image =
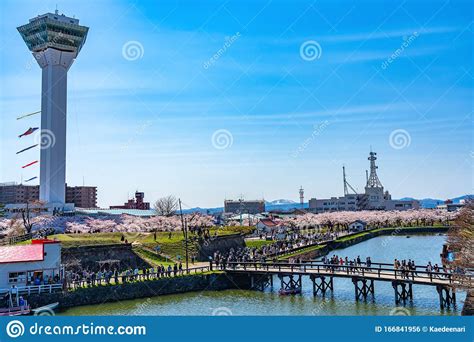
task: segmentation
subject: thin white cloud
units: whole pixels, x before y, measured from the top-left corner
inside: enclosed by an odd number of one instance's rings
[[[420,35],[442,34],[454,32],[460,29],[457,27],[430,27],[426,28],[422,27],[414,28],[397,30],[381,31],[372,32],[356,33],[346,34],[330,35],[315,37],[319,42],[332,42],[336,43],[345,42],[350,42],[374,40],[402,37],[412,35],[416,32]]]

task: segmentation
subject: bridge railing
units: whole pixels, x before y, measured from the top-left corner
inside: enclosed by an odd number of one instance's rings
[[[193,267],[186,270],[185,268],[181,270],[168,272],[166,269],[164,273],[158,273],[155,271],[144,274],[144,273],[126,275],[122,273],[116,276],[116,277],[112,275],[108,280],[105,276],[99,279],[97,277],[93,280],[90,278],[83,278],[76,280],[72,280],[67,282],[67,288],[72,289],[95,286],[104,285],[116,285],[125,283],[142,282],[140,281],[154,280],[166,278],[174,278],[182,276],[187,275],[199,274],[209,272],[211,266],[200,266],[198,267]]]
[[[216,265],[219,269],[241,271],[257,271],[271,273],[315,274],[328,275],[332,274],[337,275],[357,276],[375,278],[383,280],[418,281],[429,280],[430,283],[445,283],[461,285],[472,286],[473,282],[473,274],[470,269],[465,273],[448,272],[447,268],[441,272],[431,272],[425,271],[423,266],[417,266],[413,269],[395,269],[392,264],[380,263],[372,263],[370,267],[366,265],[345,265],[325,264],[321,262],[296,263],[266,262],[228,262],[224,264]],[[379,267],[371,267],[375,265]]]
[[[33,294],[50,293],[61,291],[62,291],[62,284],[46,284],[42,285],[35,285],[19,286],[15,288],[15,291],[20,295],[29,295]],[[7,293],[12,291],[12,288],[3,288],[5,289],[0,289],[0,294],[2,294]]]

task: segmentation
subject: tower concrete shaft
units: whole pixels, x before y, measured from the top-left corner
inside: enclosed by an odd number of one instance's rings
[[[40,156],[40,200],[48,203],[65,204],[66,144],[67,98],[67,73],[83,45],[86,39],[88,28],[79,24],[79,20],[61,15],[57,13],[48,13],[31,19],[28,24],[18,27],[19,32],[38,63],[42,70],[41,124],[40,145],[41,149]]]

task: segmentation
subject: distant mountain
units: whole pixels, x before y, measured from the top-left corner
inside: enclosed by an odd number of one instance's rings
[[[266,201],[265,207],[267,211],[279,210],[280,211],[290,211],[294,209],[300,209],[302,208],[300,204],[291,200],[282,199],[278,199],[273,201]],[[194,208],[183,210],[183,213],[191,213],[198,212],[204,214],[216,214],[224,211],[224,207],[207,208],[203,208],[197,207]],[[424,199],[419,199],[421,208],[434,208],[438,205],[443,204],[445,200],[439,199],[426,198]],[[474,199],[474,195],[465,195],[451,199],[454,203],[458,203],[462,200],[470,199]],[[415,200],[414,198],[410,197],[404,197],[399,200]],[[308,204],[307,202],[303,204],[303,208],[308,208]]]
[[[434,208],[438,205],[443,204],[445,200],[439,199],[426,198],[424,199],[418,199],[419,202],[420,200],[420,206],[423,208]],[[458,197],[449,199],[452,200],[454,204],[455,203],[459,203],[461,200],[465,200],[470,198],[474,198],[474,195],[465,195]],[[401,200],[414,200],[414,198],[408,197],[403,197],[405,198],[401,198]]]

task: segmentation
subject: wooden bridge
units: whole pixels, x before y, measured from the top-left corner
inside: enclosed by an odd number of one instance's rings
[[[273,276],[277,275],[281,283],[280,294],[292,294],[301,293],[303,276],[308,276],[313,283],[313,295],[324,294],[329,291],[334,291],[333,278],[350,278],[354,285],[356,300],[366,299],[375,295],[374,281],[380,281],[391,282],[394,291],[396,304],[413,300],[413,285],[435,286],[439,295],[441,309],[448,308],[456,305],[456,287],[472,288],[474,284],[473,279],[474,271],[469,269],[466,274],[454,273],[441,267],[439,272],[427,272],[424,266],[417,266],[410,270],[395,269],[392,264],[380,263],[371,263],[370,268],[364,263],[357,265],[338,265],[328,264],[318,261],[313,261],[304,263],[242,262],[229,262],[223,265],[217,265],[211,262],[211,268],[222,269],[229,273],[243,273],[251,276],[251,288],[263,290],[269,286],[273,287]]]

